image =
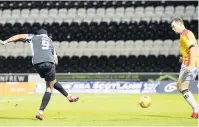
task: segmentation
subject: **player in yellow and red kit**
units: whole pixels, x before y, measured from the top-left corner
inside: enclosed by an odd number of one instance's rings
[[[171,26],[173,30],[174,31],[179,34],[180,34],[180,52],[182,56],[182,63],[178,80],[177,85],[178,90],[182,93],[186,101],[189,103],[193,110],[191,117],[197,119],[198,117],[198,112],[199,112],[197,103],[192,94],[189,90],[189,85],[191,80],[195,80],[197,74],[199,69],[199,56],[198,47],[196,39],[194,35],[191,31],[186,29],[184,25],[183,20],[180,18],[174,18],[171,23]]]

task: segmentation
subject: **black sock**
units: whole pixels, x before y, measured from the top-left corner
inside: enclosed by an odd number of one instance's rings
[[[68,95],[68,93],[66,91],[59,82],[57,82],[54,84],[54,88],[64,95],[66,98]]]
[[[42,102],[40,108],[40,110],[44,111],[49,102],[51,97],[51,93],[49,92],[45,92],[44,96],[43,97]]]

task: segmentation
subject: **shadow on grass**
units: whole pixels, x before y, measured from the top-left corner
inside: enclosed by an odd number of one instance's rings
[[[144,116],[155,117],[168,118],[176,118],[183,119],[181,118],[186,119],[191,119],[187,117],[174,116],[170,116],[160,115],[138,115],[140,116]]]
[[[35,118],[26,118],[14,117],[1,117],[0,115],[0,120],[3,119],[7,120],[5,119],[12,120],[38,120]]]

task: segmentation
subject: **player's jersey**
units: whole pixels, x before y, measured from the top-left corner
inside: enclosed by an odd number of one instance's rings
[[[193,45],[197,47],[195,48],[198,48],[197,42],[193,42],[189,42],[188,37],[187,39],[188,32],[192,32],[188,30],[184,30],[182,33],[181,35],[180,33],[180,52],[183,58],[183,60],[182,64],[185,64],[183,65],[188,66],[189,62],[189,47],[191,44],[191,43],[195,44]],[[194,58],[194,61],[195,65],[193,66],[198,67],[199,65],[199,53],[197,49],[197,53],[195,60]]]
[[[39,35],[32,35],[31,34],[27,35],[27,38],[26,38],[29,43],[30,41],[30,44],[32,52],[32,57],[33,55],[32,61],[33,65],[40,63],[47,62],[55,63],[54,57],[55,51],[55,50],[52,43],[53,43],[51,39],[46,35],[45,34]]]

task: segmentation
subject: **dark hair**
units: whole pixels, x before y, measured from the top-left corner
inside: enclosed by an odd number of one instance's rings
[[[182,23],[184,26],[184,22],[182,18],[178,17],[177,17],[173,19],[172,19],[171,23],[175,22]]]
[[[46,30],[42,29],[41,29],[38,31],[37,32],[38,35],[45,34],[47,35],[48,34]]]

